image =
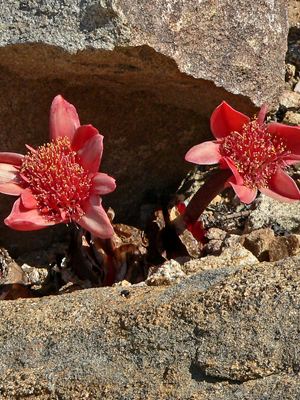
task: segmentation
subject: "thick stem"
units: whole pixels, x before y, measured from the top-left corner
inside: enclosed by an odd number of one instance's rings
[[[187,225],[195,223],[206,208],[210,203],[218,194],[222,192],[228,179],[232,174],[231,169],[222,169],[217,171],[209,177],[207,181],[203,184],[192,198],[186,208],[183,214],[182,214],[172,221],[172,225],[174,225],[178,234],[182,233],[186,229]]]

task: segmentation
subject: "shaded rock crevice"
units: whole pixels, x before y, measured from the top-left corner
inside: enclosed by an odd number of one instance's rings
[[[104,198],[104,204],[115,208],[117,221],[142,225],[153,208],[160,204],[161,199],[174,191],[191,166],[183,160],[185,153],[193,145],[211,137],[209,126],[209,117],[214,108],[224,99],[243,112],[252,114],[256,109],[248,98],[233,95],[205,80],[196,79],[179,72],[177,65],[173,60],[157,52],[148,46],[119,48],[113,51],[95,50],[85,50],[76,54],[68,54],[56,47],[39,44],[22,44],[0,48],[1,87],[0,108],[1,150],[25,153],[25,143],[36,147],[49,140],[48,125],[49,107],[54,96],[59,93],[76,106],[82,123],[92,123],[104,136],[104,152],[101,170],[116,178],[117,190]],[[32,239],[20,240],[22,235],[0,225],[1,245],[7,247],[13,254],[36,246]],[[8,215],[12,202],[10,198],[1,195],[1,219]],[[47,237],[58,230],[49,230],[40,233],[31,235],[47,245]]]

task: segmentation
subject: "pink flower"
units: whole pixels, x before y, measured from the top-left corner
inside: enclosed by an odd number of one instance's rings
[[[278,200],[285,201],[300,200],[300,192],[295,182],[285,171],[286,167],[300,161],[300,127],[290,126],[278,123],[265,124],[266,107],[262,106],[257,119],[251,120],[247,116],[235,110],[224,101],[213,111],[210,122],[211,130],[216,140],[204,142],[193,147],[187,152],[185,159],[190,162],[209,165],[219,163],[221,169],[231,169],[232,175],[226,182],[231,185],[240,200],[245,203],[251,203],[255,198],[258,190],[263,193]]]
[[[113,229],[108,217],[101,204],[100,196],[112,192],[116,187],[114,179],[106,174],[98,172],[103,150],[103,136],[91,125],[81,125],[75,107],[58,95],[53,100],[50,112],[50,134],[51,142],[37,148],[36,150],[28,146],[29,152],[24,156],[20,154],[4,152],[0,153],[0,192],[5,194],[19,196],[13,206],[11,213],[4,221],[6,225],[16,230],[25,231],[38,230],[60,223],[67,223],[74,221],[96,236],[102,238],[110,238],[113,234]]]

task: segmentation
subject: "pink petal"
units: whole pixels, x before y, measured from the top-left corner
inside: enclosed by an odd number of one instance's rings
[[[6,152],[0,152],[0,163],[5,163],[17,166],[20,166],[24,157],[22,154]]]
[[[101,200],[99,196],[91,196],[85,207],[84,206],[85,215],[78,220],[76,222],[85,229],[92,233],[95,236],[100,238],[105,239],[109,238],[113,236],[114,232],[113,228],[107,215],[101,204]]]
[[[26,189],[22,191],[21,198],[23,206],[28,209],[33,209],[37,207],[37,203],[36,199],[33,195],[32,191],[28,188],[26,188]]]
[[[250,119],[245,115],[237,111],[229,105],[224,101],[213,111],[211,116],[210,123],[211,130],[213,134],[217,139],[225,137],[234,131],[240,132],[245,124],[249,123]]]
[[[84,147],[87,141],[94,137],[94,136],[99,135],[99,131],[94,127],[90,124],[88,125],[83,125],[79,127],[76,131],[72,141],[71,146],[74,151],[77,151]]]
[[[100,164],[103,150],[103,136],[98,133],[98,130],[91,125],[87,125],[85,126],[81,126],[76,133],[76,136],[79,135],[78,139],[74,140],[74,145],[72,142],[72,149],[76,150],[80,160],[80,163],[86,171],[93,172],[98,172]],[[77,149],[77,144],[82,143],[82,147]],[[86,135],[87,139],[85,142],[81,137],[81,136],[85,137]]]
[[[276,172],[272,177],[268,185],[268,189],[276,193],[280,196],[293,200],[300,200],[300,193],[299,189],[293,179],[285,172],[282,169],[278,168]]]
[[[92,182],[93,186],[92,187],[93,193],[101,195],[107,194],[115,190],[116,186],[115,179],[104,173],[99,172],[93,177]]]
[[[55,224],[54,222],[50,222],[40,215],[37,209],[29,209],[25,208],[21,201],[20,197],[14,204],[12,210],[10,214],[4,221],[6,225],[13,229],[20,231],[28,231],[39,230]]]
[[[286,165],[292,165],[300,163],[300,154],[296,155],[297,154],[288,154],[286,155],[281,157],[281,159],[283,159]]]
[[[212,141],[208,141],[194,146],[187,152],[185,156],[185,160],[196,164],[201,164],[208,165],[215,164],[219,162],[221,158],[221,155],[219,149],[220,145]]]
[[[233,161],[228,157],[223,157],[222,159],[221,168],[222,166],[225,167],[222,164],[224,163],[231,171],[233,174],[235,180],[230,179],[234,184],[238,185],[242,185],[243,183],[243,179],[239,172],[238,171]]]
[[[24,189],[21,185],[22,182],[20,178],[19,171],[17,168],[10,164],[0,163],[0,192],[4,194],[17,196],[21,194],[21,193]]]
[[[265,195],[274,199],[278,201],[290,203],[297,201],[283,196],[281,196],[275,192],[272,191],[272,190],[265,188],[259,188],[260,192]]]
[[[245,186],[239,185],[232,183],[230,180],[228,181],[234,190],[236,194],[243,203],[250,204],[256,197],[257,193],[257,189],[251,189]]]
[[[268,131],[273,134],[276,135],[282,139],[283,139],[284,143],[287,147],[288,150],[295,154],[300,154],[300,127],[296,126],[290,126],[278,123],[271,123],[267,125],[267,127]]]
[[[59,95],[54,98],[50,110],[50,139],[56,139],[60,137],[68,137],[71,143],[76,130],[80,125],[80,121],[76,109],[73,105],[69,103],[60,95]]]

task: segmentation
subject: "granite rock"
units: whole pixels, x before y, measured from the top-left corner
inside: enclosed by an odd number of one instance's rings
[[[0,370],[0,387],[1,399],[86,399],[172,399],[241,400],[252,399],[293,400],[297,398],[300,388],[299,372],[300,358],[299,345],[300,259],[296,257],[274,263],[263,263],[247,266],[235,272],[224,269],[202,271],[174,285],[166,287],[128,287],[128,295],[124,297],[121,288],[90,289],[53,297],[0,302],[0,343],[1,347]]]
[[[248,217],[245,230],[247,232],[252,232],[252,231],[267,227],[272,228],[275,234],[278,235],[292,233],[300,233],[300,206],[299,202],[287,203],[277,201],[267,196],[261,195],[256,201],[257,201],[255,209],[250,214]]]
[[[274,238],[270,245],[269,252],[269,260],[271,261],[275,261],[293,256],[297,255],[300,251],[300,235],[297,235],[293,234],[295,235],[282,236]]]
[[[281,95],[279,100],[280,104],[281,105],[289,109],[296,109],[300,108],[300,93],[294,92],[287,90],[285,90]]]

